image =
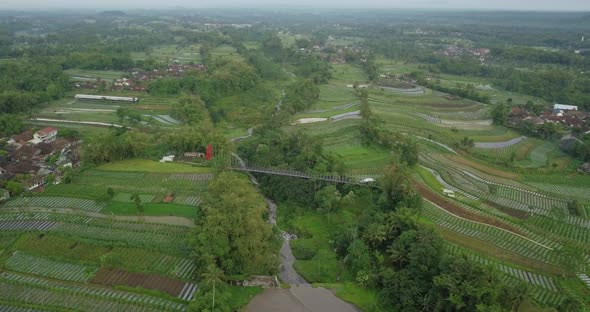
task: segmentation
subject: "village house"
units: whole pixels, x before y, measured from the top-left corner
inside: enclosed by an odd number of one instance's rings
[[[38,131],[33,134],[33,138],[30,142],[34,144],[45,143],[49,143],[54,142],[57,138],[58,131],[56,128],[52,127],[47,127]]]
[[[45,177],[44,177],[37,176],[30,179],[24,183],[26,188],[30,191],[32,191],[44,185],[45,183]]]
[[[508,124],[512,126],[519,126],[524,122],[536,126],[540,126],[546,123],[552,123],[562,125],[565,130],[572,130],[576,129],[584,133],[590,129],[590,113],[578,110],[578,107],[573,105],[558,104],[554,104],[552,108],[538,115],[528,111],[523,107],[516,106],[511,108]]]
[[[3,150],[7,152],[7,156],[0,160],[2,178],[8,180],[18,176],[24,177],[26,189],[38,191],[43,189],[39,187],[44,184],[47,176],[59,172],[59,168],[65,166],[71,167],[79,162],[79,152],[71,147],[74,145],[79,145],[80,142],[73,142],[64,138],[57,138],[57,129],[48,127],[33,133],[30,129],[18,135],[12,137],[8,145],[4,146]],[[59,175],[54,178],[59,179]]]
[[[19,162],[14,162],[6,166],[6,171],[13,176],[17,174],[36,174],[40,168],[40,166],[35,163],[31,161],[17,161]]]

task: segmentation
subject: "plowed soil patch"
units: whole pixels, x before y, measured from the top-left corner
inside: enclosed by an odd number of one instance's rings
[[[523,211],[501,206],[489,201],[485,200],[484,201],[485,203],[490,206],[511,216],[522,220],[528,219],[528,215],[527,213]]]
[[[178,296],[186,283],[159,275],[151,274],[134,273],[122,270],[114,269],[101,268],[97,273],[91,282],[95,284],[110,286],[114,286],[119,285],[123,286],[138,287],[160,291],[174,296]]]
[[[515,228],[498,220],[471,212],[463,208],[440,196],[421,184],[416,183],[415,185],[420,194],[426,199],[434,203],[445,210],[453,214],[466,219],[473,221],[490,225],[507,230],[509,231],[527,237],[525,235]]]
[[[520,176],[517,174],[512,173],[493,168],[464,158],[460,156],[451,155],[447,157],[454,162],[474,168],[489,174],[508,179],[515,180],[519,180]]]

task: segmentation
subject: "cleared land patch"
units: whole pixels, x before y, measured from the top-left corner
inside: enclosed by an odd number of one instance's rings
[[[122,270],[116,269],[101,268],[96,274],[92,280],[92,283],[109,286],[116,286],[118,285],[134,287],[139,287],[147,289],[157,290],[174,296],[179,296],[186,283],[180,281],[157,275],[150,274],[134,273]]]

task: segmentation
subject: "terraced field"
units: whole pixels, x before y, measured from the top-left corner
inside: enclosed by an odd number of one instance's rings
[[[89,311],[143,311],[147,310],[158,311],[184,311],[189,307],[186,303],[138,293],[82,284],[68,283],[23,275],[10,272],[2,272],[0,276],[0,300],[17,305],[24,304],[41,307],[52,307],[56,308]]]
[[[10,207],[35,207],[58,208],[70,208],[93,212],[100,212],[105,206],[105,204],[97,202],[93,200],[65,197],[41,196],[37,196],[35,197],[22,197],[16,198],[6,203],[5,206]]]
[[[94,274],[98,268],[87,266],[67,263],[50,260],[45,258],[28,255],[18,251],[16,251],[5,261],[5,266],[8,270],[30,274],[56,279],[67,281],[82,282],[87,282]]]
[[[446,247],[452,254],[459,255],[465,255],[471,260],[484,265],[489,265],[494,267],[498,270],[503,273],[502,279],[509,282],[524,282],[529,285],[532,296],[538,301],[545,304],[552,305],[558,304],[563,300],[563,296],[559,292],[559,288],[556,281],[553,277],[530,272],[501,263],[459,247],[455,245],[450,244]]]
[[[561,255],[565,244],[573,244],[583,253],[590,254],[590,220],[583,215],[579,216],[572,214],[569,207],[575,198],[587,211],[590,207],[590,179],[570,173],[566,175],[547,175],[553,162],[557,163],[555,170],[569,170],[567,157],[559,153],[556,144],[536,138],[526,138],[512,129],[491,124],[488,105],[449,96],[443,93],[426,89],[420,96],[395,91],[369,87],[369,104],[374,115],[383,120],[379,126],[417,140],[420,151],[421,174],[416,173],[417,181],[426,178],[434,189],[428,191],[439,197],[444,204],[439,208],[426,201],[421,216],[439,228],[444,237],[461,246],[472,260],[495,267],[503,273],[503,279],[510,282],[521,281],[529,283],[531,293],[536,301],[544,305],[554,306],[562,302],[564,293],[582,294],[584,279],[578,279],[579,284],[573,284],[571,275],[565,278],[561,275]],[[340,155],[351,171],[367,173],[392,162],[399,156],[396,150],[388,151],[367,143],[360,132],[363,120],[345,120],[340,122],[320,122],[286,127],[287,131],[304,130],[322,140],[326,149]],[[328,85],[322,87],[319,111],[332,109],[334,103],[348,101],[344,86],[356,82],[336,69],[333,78]],[[379,60],[380,70],[391,74],[408,73],[417,69],[412,65]],[[479,91],[495,96],[495,102],[510,97],[501,91],[485,87],[490,83],[478,78],[467,83],[485,86]],[[478,143],[471,149],[462,149],[460,142],[466,136]],[[444,197],[441,187],[455,192],[452,197]],[[515,101],[525,103],[528,97],[515,94]],[[453,80],[452,85],[468,82],[446,77],[442,80]],[[583,301],[590,304],[590,300],[582,296]],[[310,117],[330,117],[319,114]]]
[[[175,45],[166,45],[156,46],[146,53],[144,52],[135,52],[131,54],[132,58],[135,60],[144,60],[148,58],[151,58],[168,63],[178,60],[181,63],[187,64],[188,63],[197,63],[197,64],[201,62],[201,56],[199,52],[200,46],[197,44],[190,45],[183,46]]]
[[[25,303],[29,308],[42,307],[72,310],[101,311],[108,309],[115,311],[184,311],[197,290],[194,280],[195,264],[190,259],[186,241],[190,228],[158,224],[114,221],[106,217],[96,218],[73,214],[61,213],[62,208],[54,208],[49,212],[37,212],[13,206],[0,206],[0,254],[5,254],[0,261],[0,299],[5,306],[22,307]],[[163,288],[163,283],[151,282],[141,285],[153,292],[115,290],[114,286],[139,286],[125,280],[113,280],[107,284],[112,287],[97,286],[95,280],[99,267],[116,267],[124,275],[131,271],[151,277],[153,281],[162,280],[177,285],[170,297],[154,295],[153,291],[169,292]]]
[[[548,263],[555,263],[554,255],[551,253],[552,248],[541,243],[516,235],[504,230],[458,218],[430,204],[424,204],[424,216],[436,223],[438,226],[446,228],[452,231],[484,241],[496,246],[512,251],[525,257]]]
[[[139,194],[142,203],[158,203],[162,201],[163,197],[169,194],[176,194],[174,203],[197,206],[200,202],[198,194],[202,193],[206,188],[209,181],[213,178],[213,174],[205,173],[201,174],[197,173],[177,174],[134,172],[125,172],[94,170],[88,170],[79,176],[75,177],[73,183],[54,185],[47,188],[44,196],[38,197],[23,198],[9,202],[7,206],[17,206],[63,208],[72,208],[98,212],[105,208],[106,204],[104,200],[107,189],[112,187],[115,191],[115,195],[112,200],[125,203],[132,203],[131,195],[135,193]],[[90,199],[77,199],[76,196],[83,196]]]

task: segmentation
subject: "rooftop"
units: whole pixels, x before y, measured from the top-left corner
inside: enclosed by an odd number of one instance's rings
[[[53,127],[47,127],[35,132],[40,136],[44,136],[51,133],[52,132],[57,132],[57,129]]]
[[[28,141],[32,139],[33,137],[33,135],[32,130],[29,129],[19,134],[14,136],[13,138],[15,142]]]
[[[573,105],[559,104],[554,104],[554,109],[567,110],[578,110],[578,107]]]

